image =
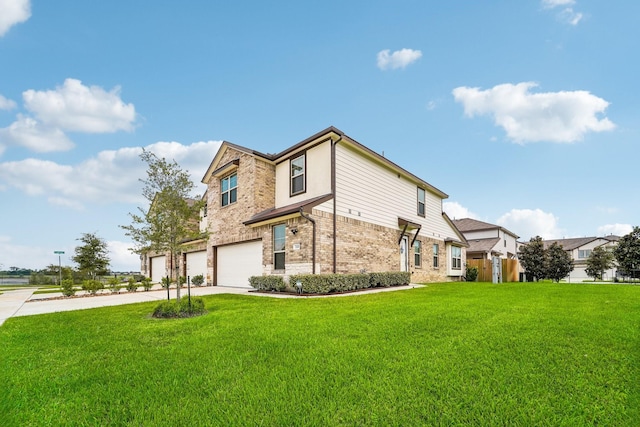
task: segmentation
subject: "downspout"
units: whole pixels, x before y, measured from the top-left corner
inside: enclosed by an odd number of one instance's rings
[[[312,274],[316,274],[316,223],[314,219],[304,213],[304,209],[301,207],[299,212],[301,216],[307,220],[312,223],[312,231],[313,235],[312,236]]]
[[[333,197],[333,251],[332,258],[333,256],[332,265],[333,263],[332,271],[335,275],[337,272],[337,237],[336,233],[337,227],[337,204],[336,197],[337,199],[336,190],[336,144],[342,140],[342,135],[336,141],[332,142],[331,149],[331,190]]]

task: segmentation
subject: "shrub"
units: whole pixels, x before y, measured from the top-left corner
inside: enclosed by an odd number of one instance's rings
[[[474,266],[469,266],[471,267],[467,267],[466,271],[465,280],[469,282],[475,282],[478,276],[478,268]]]
[[[411,277],[409,272],[381,272],[379,273],[369,273],[370,283],[370,287],[387,287],[405,285],[409,285]]]
[[[253,276],[249,278],[249,282],[252,287],[257,290],[264,291],[284,291],[286,287],[286,284],[281,276]]]
[[[61,290],[63,295],[66,296],[72,296],[74,295],[76,291],[74,287],[74,284],[73,279],[63,279],[61,285]]]
[[[294,275],[290,276],[290,287],[295,288],[298,281],[300,281],[302,286],[302,291],[306,293],[321,294],[326,294],[334,292],[345,292],[369,287],[369,274],[322,274],[318,275],[308,274],[306,275]]]
[[[119,281],[116,277],[110,277],[107,283],[110,291],[113,293],[114,293],[118,292],[119,288],[118,289]]]
[[[152,278],[143,277],[142,281],[141,279],[142,285],[145,291],[149,291],[152,287],[153,285],[151,279]]]
[[[171,286],[172,281],[168,276],[161,278],[161,283],[162,287],[166,289],[166,288]]]
[[[105,288],[102,282],[98,280],[89,279],[82,281],[82,289],[86,291],[92,295],[96,295],[97,291]]]
[[[160,318],[180,318],[191,317],[204,314],[206,312],[203,298],[199,297],[192,297],[189,303],[189,298],[182,298],[179,302],[175,300],[168,301],[164,301],[156,307],[153,313],[153,317]]]
[[[130,279],[129,277],[127,284],[127,288],[128,292],[135,292],[137,289],[139,285],[138,284],[132,276]]]
[[[204,277],[201,273],[200,275],[197,275],[192,278],[191,283],[196,286],[202,286],[204,282]]]

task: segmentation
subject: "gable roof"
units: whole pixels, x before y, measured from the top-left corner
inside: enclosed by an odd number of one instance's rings
[[[498,236],[493,238],[477,239],[468,240],[469,246],[466,253],[475,252],[490,253],[494,247],[501,239]]]
[[[463,218],[461,219],[454,219],[453,222],[460,231],[464,233],[465,232],[479,231],[490,230],[500,230],[515,237],[518,240],[519,236],[505,228],[498,225],[493,224],[485,222],[470,218]]]
[[[596,236],[577,238],[559,239],[543,240],[544,246],[545,249],[554,244],[555,243],[562,246],[564,250],[570,251],[578,248],[599,239],[606,240],[610,242],[617,242],[620,238],[617,236],[612,235],[604,237],[594,237]]]
[[[304,149],[309,143],[321,142],[330,139],[337,143],[343,143],[348,145],[360,153],[365,155],[380,164],[400,174],[442,198],[448,198],[447,194],[391,161],[353,139],[337,128],[331,126],[291,146],[276,154],[265,154],[224,140],[202,179],[203,184],[207,182],[215,170],[218,169],[220,159],[225,151],[230,148],[261,159],[270,163],[277,163],[284,160],[296,152]]]

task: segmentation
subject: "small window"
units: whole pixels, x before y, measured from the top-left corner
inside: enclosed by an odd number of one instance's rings
[[[452,269],[461,269],[461,248],[459,247],[452,246],[451,248],[452,260]]]
[[[290,182],[291,195],[299,194],[305,192],[305,160],[306,156],[304,154],[291,160],[291,184]]]
[[[414,243],[414,266],[417,267],[421,267],[421,242],[417,239]]]
[[[503,240],[504,244],[504,247],[508,246],[507,245],[506,239]]]
[[[426,213],[426,194],[424,189],[418,187],[417,192],[417,214],[420,216],[425,217]]]
[[[273,226],[273,242],[274,264],[274,270],[285,270],[285,252],[286,228],[284,224],[280,225]]]
[[[439,245],[437,244],[433,244],[433,267],[435,268],[439,267]]]
[[[224,206],[237,202],[237,174],[233,174],[221,180],[221,205]]]
[[[586,259],[590,257],[592,250],[588,249],[586,250],[579,250],[578,253],[578,258],[581,259]]]
[[[207,203],[205,203],[203,209],[203,217],[207,217],[208,211],[208,207]]]

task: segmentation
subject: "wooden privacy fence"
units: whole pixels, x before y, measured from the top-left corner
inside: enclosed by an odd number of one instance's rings
[[[478,270],[478,275],[477,282],[492,282],[492,261],[488,259],[472,259],[467,261],[467,267],[476,267]],[[519,282],[519,267],[518,260],[514,259],[502,259],[502,282]]]

